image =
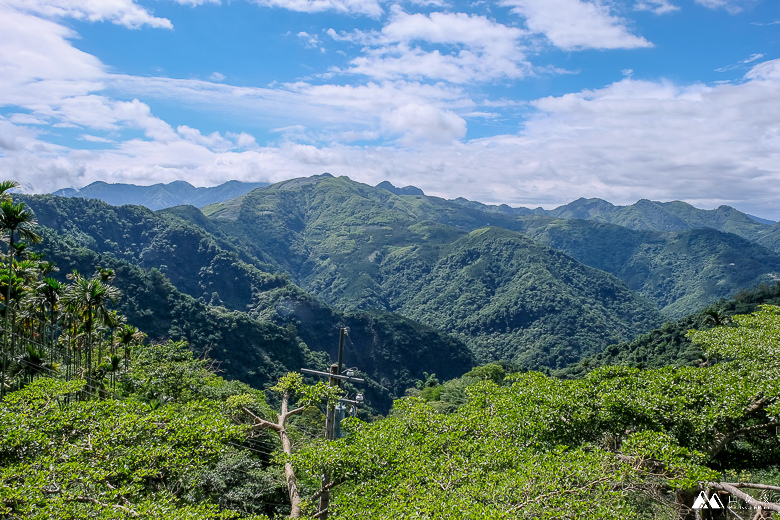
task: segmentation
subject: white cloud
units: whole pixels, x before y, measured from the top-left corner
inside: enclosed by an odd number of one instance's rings
[[[188,141],[198,144],[215,151],[227,151],[232,149],[236,146],[233,142],[221,136],[219,132],[214,132],[205,136],[197,129],[184,125],[177,126],[177,133],[183,138]]]
[[[446,0],[407,0],[410,4],[422,6],[427,7],[447,7],[451,4]]]
[[[397,10],[380,32],[370,33],[357,32],[350,34],[339,34],[329,29],[328,34],[335,39],[360,42],[367,46],[363,56],[353,59],[347,72],[361,74],[378,79],[406,78],[440,80],[456,83],[484,82],[504,78],[520,78],[529,74],[532,67],[526,59],[520,40],[526,34],[523,30],[498,23],[481,16],[457,13],[408,14]],[[431,44],[440,48],[428,50]]]
[[[659,15],[681,10],[680,7],[673,4],[667,0],[639,0],[635,5],[635,10],[642,11],[650,11]]]
[[[780,59],[776,59],[757,64],[745,75],[745,78],[751,80],[756,80],[769,82],[776,81],[780,82]]]
[[[16,10],[22,12],[32,13],[50,18],[71,18],[93,22],[108,21],[112,23],[134,29],[147,25],[158,28],[172,28],[172,24],[169,19],[155,17],[148,11],[131,0],[4,0],[3,4]]]
[[[80,137],[80,139],[90,142],[105,143],[115,143],[115,141],[104,137],[96,136],[89,134],[85,134]]]
[[[429,105],[439,110],[459,112],[473,110],[475,103],[459,88],[439,84],[429,85],[417,82],[391,81],[361,85],[315,85],[305,82],[279,85],[275,88],[251,88],[212,83],[199,80],[179,80],[167,78],[148,78],[116,75],[107,79],[107,86],[123,94],[164,101],[174,100],[180,106],[233,114],[245,121],[272,127],[280,121],[290,121],[316,129],[326,137],[348,131],[360,132],[377,130],[383,115],[407,105]]]
[[[12,10],[0,7],[0,91],[0,106],[43,107],[73,95],[84,95],[101,87],[101,80],[105,74],[104,66],[96,58],[73,47],[67,40],[77,36],[71,30],[57,23]]]
[[[2,142],[15,143],[0,161],[2,176],[35,179],[37,190],[53,189],[67,185],[83,185],[96,179],[150,183],[182,179],[204,186],[228,180],[275,180],[330,171],[374,184],[384,179],[418,186],[431,194],[521,205],[558,205],[582,196],[598,196],[623,205],[644,197],[659,200],[682,199],[706,208],[728,203],[756,215],[780,219],[776,203],[780,194],[780,105],[780,59],[756,64],[740,83],[716,85],[679,85],[666,81],[651,82],[625,79],[604,88],[533,101],[536,112],[521,133],[461,142],[464,124],[453,111],[433,105],[405,103],[381,110],[377,116],[384,131],[400,133],[404,148],[389,145],[372,147],[335,144],[320,146],[284,141],[278,145],[241,150],[212,148],[200,132],[174,132],[171,139],[135,140],[117,145],[115,150],[71,151],[40,143],[27,131],[0,120]],[[364,89],[328,86],[326,97],[339,96],[338,105],[358,113],[373,102],[372,93],[389,97],[393,88],[379,85]],[[293,87],[298,100],[323,95],[322,87],[300,84]],[[137,105],[132,119],[142,121],[147,108]],[[236,137],[228,135],[213,141],[228,140],[238,145]],[[435,143],[435,131],[448,138]],[[44,151],[29,152],[36,145]]]
[[[314,13],[318,12],[333,11],[341,13],[356,15],[364,15],[372,17],[378,17],[382,15],[384,11],[377,0],[250,0],[254,3],[263,6],[282,8],[300,12]]]
[[[0,151],[9,152],[23,149],[27,147],[30,142],[34,141],[35,137],[35,133],[27,128],[19,126],[0,116]]]
[[[182,179],[204,186],[230,180],[275,180],[330,171],[374,184],[384,179],[419,186],[431,194],[514,204],[555,206],[581,196],[596,196],[627,204],[639,198],[681,199],[711,207],[724,202],[755,214],[780,219],[776,204],[780,194],[780,60],[758,63],[763,56],[752,55],[739,64],[752,69],[738,82],[713,86],[637,81],[630,77],[603,88],[525,102],[507,99],[474,101],[464,84],[518,78],[534,72],[526,60],[528,32],[483,17],[458,13],[407,14],[396,9],[379,32],[329,34],[367,46],[364,54],[347,69],[377,78],[364,85],[317,85],[302,81],[261,89],[200,80],[129,76],[110,73],[98,59],[74,48],[69,40],[78,36],[60,23],[31,15],[49,6],[48,17],[93,17],[132,27],[144,22],[126,22],[118,13],[134,3],[124,0],[103,3],[103,15],[90,3],[34,0],[24,12],[0,3],[0,91],[0,105],[12,107],[7,118],[0,118],[0,173],[3,178],[19,178],[41,192],[101,180],[147,184]],[[544,33],[561,48],[610,48],[648,45],[611,12],[580,1],[548,0],[561,13],[554,28],[538,2],[518,0],[511,4],[527,11],[529,29]],[[153,114],[150,105],[159,100],[176,102],[178,107],[239,116],[242,121],[269,128],[288,125],[275,142],[261,147],[249,133],[205,132],[191,125],[173,126]],[[466,117],[500,118],[484,107],[516,107],[534,114],[517,134],[466,141]],[[45,125],[75,128],[81,139],[108,145],[99,150],[75,150],[46,142]],[[284,4],[302,10],[326,9],[373,16],[380,4],[326,1]],[[374,139],[386,145],[350,146],[343,143]],[[664,0],[645,0],[647,6],[664,7]],[[140,138],[120,141],[129,129]],[[226,79],[215,72],[213,81]]]
[[[756,53],[758,54],[753,54],[743,60],[741,60],[737,63],[715,69],[716,72],[726,72],[737,69],[741,68],[746,65],[753,62],[758,60],[764,57],[765,55],[761,53]]]
[[[242,132],[238,134],[230,132],[226,132],[226,137],[234,142],[235,142],[236,148],[250,150],[259,148],[256,141],[255,137],[249,134]]]
[[[225,75],[219,72],[213,72],[209,77],[210,81],[220,82],[224,81],[227,77]]]
[[[221,4],[221,0],[175,0],[177,3],[194,7],[206,4],[208,3]]]
[[[295,35],[303,41],[306,48],[319,48],[320,46],[319,36],[315,34],[313,35],[308,33],[303,30]]]
[[[625,49],[649,47],[653,45],[642,37],[631,34],[627,28],[625,21],[611,13],[607,5],[596,2],[589,2],[578,0],[501,0],[502,5],[513,7],[512,11],[526,18],[526,23],[531,32],[543,34],[556,46],[565,50],[575,50],[588,48],[603,49]]]
[[[755,61],[756,61],[766,56],[762,53],[756,53],[751,55],[742,62],[746,64]]]
[[[20,113],[9,114],[8,119],[13,123],[23,125],[45,125],[49,123],[48,119],[36,116],[30,114]]]
[[[464,137],[466,133],[466,121],[451,111],[445,111],[429,105],[407,104],[382,115],[382,125],[384,129],[392,133],[401,133],[402,137],[400,142],[407,146],[417,146],[421,144],[430,143],[445,144]]]
[[[722,8],[731,13],[736,13],[742,11],[744,6],[748,6],[756,3],[758,0],[695,0],[696,3],[708,8],[714,9],[718,9]]]

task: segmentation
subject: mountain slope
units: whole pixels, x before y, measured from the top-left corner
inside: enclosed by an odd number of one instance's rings
[[[692,229],[682,232],[659,232],[636,230],[592,220],[554,218],[533,214],[518,215],[510,212],[488,211],[478,203],[470,204],[417,195],[398,195],[328,174],[287,181],[252,192],[238,199],[204,208],[204,212],[227,234],[238,238],[252,254],[288,272],[299,285],[329,301],[346,308],[369,308],[396,309],[381,281],[377,278],[382,258],[393,249],[422,244],[429,255],[436,255],[443,245],[481,227],[501,227],[526,234],[536,240],[565,252],[584,264],[612,273],[671,317],[679,317],[748,286],[768,282],[780,273],[780,256],[734,235],[703,229]],[[609,204],[594,198],[589,204],[609,209]]]
[[[566,255],[530,241],[514,231],[499,228],[479,229],[496,216],[469,210],[447,201],[416,195],[397,195],[343,178],[320,176],[281,183],[252,192],[238,200],[205,208],[204,212],[226,233],[239,237],[254,254],[274,258],[304,289],[343,309],[380,309],[397,312],[448,332],[457,333],[483,360],[507,358],[533,366],[561,366],[587,352],[594,352],[617,338],[629,338],[662,322],[660,314],[647,302],[637,297],[616,278],[577,263]],[[509,224],[519,226],[520,222],[510,219]]]
[[[743,288],[771,282],[780,274],[780,256],[761,246],[736,235],[705,228],[678,232],[666,232],[636,231],[613,225],[575,219],[565,220],[546,217],[523,217],[523,231],[536,240],[566,252],[579,261],[591,266],[611,273],[623,280],[629,287],[654,303],[669,317],[681,317],[720,298],[726,298]]]
[[[580,377],[599,367],[613,365],[628,366],[640,368],[659,368],[667,366],[699,365],[706,357],[700,346],[693,344],[687,336],[689,330],[706,330],[720,324],[729,324],[731,316],[753,313],[763,304],[780,306],[780,281],[770,285],[763,285],[738,293],[728,300],[722,300],[699,311],[684,317],[674,322],[667,322],[661,327],[641,336],[634,341],[612,345],[603,351],[555,373],[556,376],[565,378]]]
[[[169,338],[190,340],[194,348],[211,348],[210,355],[221,361],[230,376],[260,387],[273,383],[278,374],[317,363],[313,368],[325,369],[329,362],[321,356],[305,354],[310,350],[329,353],[335,359],[339,325],[351,326],[351,342],[345,353],[346,366],[356,366],[370,376],[368,397],[379,411],[386,412],[392,402],[427,371],[457,376],[473,367],[473,356],[462,342],[414,321],[387,313],[365,312],[344,313],[325,305],[293,284],[285,274],[269,272],[262,263],[253,263],[252,257],[233,248],[224,236],[191,223],[206,218],[195,208],[176,208],[158,214],[138,206],[113,207],[99,201],[48,196],[23,197],[31,205],[47,235],[47,257],[59,264],[62,276],[74,268],[89,274],[99,267],[111,267],[118,271],[117,284],[129,296],[122,305],[131,322],[157,339]]]
[[[663,202],[652,201],[643,199],[634,204],[625,206],[617,206],[598,198],[585,199],[581,198],[552,210],[520,208],[511,208],[505,205],[495,206],[486,205],[459,198],[452,201],[465,207],[493,213],[509,215],[538,215],[564,219],[578,219],[612,224],[638,231],[655,231],[664,232],[683,231],[708,228],[727,233],[733,233],[747,240],[761,244],[776,253],[780,253],[780,246],[775,239],[767,238],[767,235],[775,235],[772,230],[772,222],[743,213],[729,206],[721,206],[713,210],[703,210],[681,201]]]
[[[170,279],[176,288],[208,305],[225,307],[282,326],[295,325],[299,339],[319,350],[332,349],[333,322],[354,319],[354,328],[365,332],[356,342],[372,345],[378,380],[387,381],[388,392],[396,392],[395,379],[421,373],[428,351],[412,357],[409,343],[384,345],[373,324],[388,321],[405,327],[403,319],[380,313],[395,312],[418,322],[397,338],[427,334],[421,324],[457,335],[459,342],[441,335],[434,351],[446,352],[448,374],[467,370],[471,361],[462,341],[483,361],[503,358],[530,367],[560,367],[612,344],[629,339],[661,323],[664,319],[649,301],[673,316],[680,316],[749,285],[767,281],[780,272],[779,256],[734,235],[709,229],[666,232],[636,230],[597,221],[488,210],[476,203],[469,205],[420,194],[412,189],[410,195],[325,174],[258,188],[236,198],[202,208],[180,206],[156,212],[135,206],[113,207],[90,200],[38,197],[34,205],[42,221],[99,253],[109,253],[145,269],[156,268]],[[609,210],[611,206],[594,199],[587,207]],[[401,360],[392,352],[407,352]]]
[[[386,287],[400,286],[404,290],[392,299],[400,313],[449,331],[457,332],[474,350],[482,361],[505,359],[525,367],[560,367],[621,338],[631,338],[639,332],[659,324],[659,314],[649,303],[638,298],[623,284],[609,274],[584,266],[563,253],[538,244],[519,234],[498,228],[484,228],[475,231],[446,247],[424,275],[415,280],[407,280],[407,266],[427,262],[415,252],[392,255],[382,265],[383,280]]]

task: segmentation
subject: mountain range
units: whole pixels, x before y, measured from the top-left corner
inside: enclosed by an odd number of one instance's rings
[[[363,369],[369,378],[369,396],[380,413],[427,371],[446,379],[459,376],[477,363],[503,359],[523,368],[558,369],[650,331],[668,319],[679,318],[746,287],[774,281],[780,273],[780,256],[772,238],[779,228],[725,207],[707,212],[682,203],[641,202],[626,208],[584,198],[550,212],[431,197],[414,187],[397,188],[386,182],[375,187],[323,173],[247,190],[235,197],[203,206],[181,205],[156,210],[130,205],[118,207],[95,200],[50,195],[21,197],[35,212],[47,236],[46,254],[66,273],[75,268],[85,273],[105,265],[118,270],[117,283],[126,295],[121,311],[153,338],[185,339],[221,362],[227,375],[263,387],[284,371],[306,366],[323,369],[335,355],[338,326],[351,327],[345,363]]]
[[[65,197],[75,197],[101,200],[115,206],[119,206],[127,204],[140,205],[155,210],[181,205],[191,205],[199,207],[228,200],[239,196],[255,188],[268,185],[266,182],[242,182],[233,180],[214,187],[196,187],[184,181],[176,181],[166,184],[156,184],[149,186],[141,186],[121,183],[111,184],[101,181],[94,182],[80,189],[68,188],[57,190],[53,195]]]

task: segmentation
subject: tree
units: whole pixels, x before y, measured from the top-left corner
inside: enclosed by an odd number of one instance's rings
[[[86,358],[88,387],[94,386],[92,376],[92,345],[93,333],[98,325],[103,323],[110,314],[108,305],[118,300],[120,296],[119,290],[95,277],[87,279],[76,272],[73,277],[73,283],[68,286],[66,299],[74,311],[83,321],[86,338]]]
[[[125,363],[125,370],[128,366],[133,346],[141,344],[145,340],[146,335],[138,329],[128,324],[124,324],[116,334],[119,345],[123,348],[123,355]]]
[[[78,401],[71,398],[84,391],[85,380],[66,382],[40,376],[23,389],[10,394],[0,405],[0,517],[19,520],[88,518],[99,520],[112,520],[132,518],[178,520],[268,520],[264,517],[219,508],[213,500],[218,498],[196,484],[202,474],[213,471],[228,455],[249,453],[236,448],[246,434],[247,425],[235,424],[220,401],[204,399],[152,408],[138,399]]]
[[[345,426],[350,433],[343,440],[319,444],[300,451],[291,458],[301,474],[314,480],[327,468],[339,483],[332,506],[339,518],[609,518],[642,518],[648,515],[694,518],[691,507],[699,491],[724,491],[753,507],[778,511],[779,504],[747,498],[744,489],[779,489],[775,482],[729,482],[727,470],[737,472],[780,467],[780,451],[774,435],[780,410],[780,308],[767,306],[751,316],[734,316],[730,325],[690,334],[708,353],[709,365],[698,367],[667,367],[648,371],[625,367],[602,367],[578,380],[559,380],[534,372],[509,375],[500,387],[489,376],[466,389],[467,401],[449,415],[420,399],[410,398],[397,401],[389,418],[369,424],[352,418]]]
[[[30,243],[40,243],[42,239],[31,229],[36,226],[37,222],[33,214],[24,203],[15,204],[10,200],[3,200],[0,204],[0,229],[8,233],[8,265],[9,281],[13,278],[12,267],[13,269],[13,259],[16,249],[15,247],[17,239],[26,241]],[[5,307],[7,308],[10,303],[10,283],[6,293]]]
[[[54,328],[57,322],[60,302],[66,291],[66,285],[55,279],[47,277],[40,281],[36,287],[32,299],[32,305],[35,310],[35,313],[44,323],[48,318],[51,334],[48,339],[53,349],[54,345]],[[53,358],[53,351],[52,349],[49,356]]]
[[[0,182],[0,202],[8,200],[12,200],[9,192],[10,190],[19,188],[20,184],[16,181],[12,180],[5,180]]]
[[[0,377],[0,399],[5,395],[5,383],[8,357],[11,316],[11,291],[13,283],[13,264],[15,249],[15,238],[26,240],[31,243],[39,243],[42,238],[32,230],[36,223],[35,217],[24,203],[15,204],[6,196],[6,192],[10,189],[19,185],[13,181],[5,181],[0,184],[0,230],[8,233],[8,276],[4,307],[5,326],[6,330],[3,351],[2,367]]]
[[[31,384],[36,376],[45,373],[53,373],[58,371],[58,366],[46,361],[44,356],[44,352],[35,347],[34,345],[28,344],[26,347],[26,351],[19,360],[16,377],[21,377],[23,381],[28,378]]]
[[[334,406],[340,395],[339,387],[331,387],[321,382],[313,386],[308,386],[303,383],[301,374],[292,372],[284,376],[270,389],[281,394],[281,411],[277,415],[275,423],[259,417],[245,406],[241,409],[254,420],[253,429],[268,429],[277,433],[281,442],[283,451],[288,456],[292,456],[292,446],[287,429],[287,422],[290,417],[300,414],[309,406],[326,398],[329,406]],[[284,470],[291,507],[290,518],[299,518],[301,514],[301,499],[295,474],[292,463],[287,459],[284,464]],[[291,410],[289,408],[292,398],[297,398],[297,407]]]

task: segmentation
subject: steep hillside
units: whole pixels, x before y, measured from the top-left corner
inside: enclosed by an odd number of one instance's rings
[[[674,322],[667,322],[661,327],[639,337],[633,341],[612,345],[599,353],[554,373],[558,377],[570,378],[583,376],[587,373],[600,367],[614,365],[642,368],[657,368],[672,366],[699,365],[706,357],[700,345],[695,345],[686,335],[691,330],[706,330],[722,324],[730,325],[732,316],[755,312],[762,304],[780,306],[780,281],[770,285],[762,285],[742,291],[727,300],[722,300],[699,311],[684,317]]]
[[[254,320],[247,314],[210,306],[177,290],[159,270],[154,269],[147,271],[111,255],[98,254],[78,244],[70,237],[62,237],[50,229],[40,228],[40,233],[44,239],[39,248],[48,260],[54,261],[60,270],[57,275],[62,278],[74,269],[88,275],[100,268],[110,268],[116,272],[115,284],[123,294],[118,309],[135,326],[147,333],[152,340],[187,340],[199,354],[207,354],[219,362],[221,368],[228,377],[238,379],[261,388],[298,365],[309,365],[318,361],[296,337],[294,331],[267,321]]]
[[[43,223],[70,236],[84,247],[166,275],[176,289],[204,304],[240,312],[283,327],[295,325],[299,339],[317,350],[332,348],[337,322],[354,321],[355,344],[372,345],[364,359],[378,370],[373,374],[391,394],[402,388],[394,382],[421,376],[428,353],[397,355],[415,341],[387,345],[371,323],[388,321],[407,330],[397,338],[428,334],[420,323],[458,336],[456,343],[440,333],[434,351],[448,352],[437,358],[457,360],[436,371],[455,374],[469,370],[471,359],[464,341],[481,362],[503,358],[530,367],[559,367],[653,328],[663,321],[660,308],[670,317],[679,317],[748,286],[773,280],[780,272],[780,257],[735,235],[706,228],[667,232],[635,230],[598,221],[495,210],[485,206],[429,197],[412,188],[374,187],[325,174],[281,182],[202,209],[184,205],[156,212],[136,206],[114,207],[94,201],[41,196],[28,199]],[[582,210],[610,212],[611,205],[595,199],[584,205]],[[398,313],[417,322],[406,324],[400,318],[378,313]]]
[[[474,350],[482,361],[505,359],[524,367],[559,367],[590,352],[596,352],[617,338],[628,338],[659,323],[659,314],[649,303],[638,298],[620,281],[608,274],[580,264],[562,252],[540,245],[519,234],[499,228],[482,228],[453,242],[433,262],[415,250],[390,253],[380,267],[384,287],[399,289],[389,293],[391,301],[401,313],[449,331],[457,332]],[[411,266],[422,266],[423,274],[415,279],[407,276]]]
[[[428,254],[435,256],[442,246],[472,231],[486,226],[501,227],[526,234],[538,241],[563,251],[584,264],[614,274],[670,317],[679,317],[748,286],[769,282],[780,273],[780,256],[732,234],[715,232],[706,228],[675,232],[642,231],[592,220],[554,218],[533,214],[520,215],[475,203],[470,204],[417,195],[394,195],[389,191],[326,175],[291,180],[258,190],[238,199],[205,208],[204,212],[228,235],[238,237],[248,251],[288,272],[305,289],[346,308],[396,308],[377,277],[382,259],[391,249],[421,244]],[[589,204],[595,207],[612,207],[595,198]]]
[[[681,317],[720,298],[726,298],[743,288],[773,282],[780,273],[780,256],[761,246],[735,235],[705,228],[679,232],[632,231],[619,226],[575,219],[565,220],[546,217],[523,217],[523,231],[536,240],[566,252],[582,263],[608,272],[620,278],[632,289],[651,301],[669,317]]]
[[[587,352],[595,352],[616,338],[628,338],[663,321],[651,304],[637,297],[618,279],[580,264],[564,254],[533,242],[515,232],[497,227],[484,228],[495,216],[430,197],[397,195],[343,178],[321,176],[285,182],[252,192],[235,201],[205,208],[204,212],[228,234],[238,237],[255,254],[272,256],[306,290],[343,309],[380,309],[397,312],[448,332],[454,332],[472,347],[481,360],[506,358],[532,366],[561,366]],[[507,217],[506,225],[521,226],[515,217]]]
[[[121,303],[131,322],[157,339],[185,339],[219,360],[229,375],[259,387],[272,383],[280,373],[310,365],[323,370],[330,361],[320,355],[306,354],[310,350],[335,354],[339,325],[351,326],[351,343],[345,354],[345,362],[366,372],[372,379],[368,396],[379,411],[386,412],[393,398],[430,370],[457,376],[473,367],[473,356],[462,342],[416,322],[386,313],[344,313],[328,307],[293,284],[287,275],[265,271],[265,266],[232,248],[224,235],[208,233],[207,221],[202,228],[183,218],[205,218],[194,208],[181,208],[158,214],[137,206],[113,207],[101,202],[46,196],[24,197],[37,214],[41,224],[48,227],[45,254],[60,266],[61,276],[75,268],[87,274],[99,267],[111,267],[118,271],[117,282],[125,293],[135,296]]]
[[[779,222],[765,229],[758,240],[758,243],[773,251],[780,253],[780,222]]]

